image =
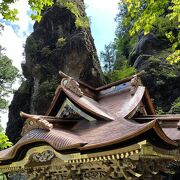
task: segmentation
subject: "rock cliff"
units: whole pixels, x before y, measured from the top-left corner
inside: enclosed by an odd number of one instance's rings
[[[34,31],[27,39],[25,49],[26,60],[22,67],[23,73],[25,80],[15,94],[9,109],[9,120],[7,126],[6,133],[12,142],[16,142],[19,138],[23,122],[19,115],[20,110],[28,113],[37,114],[44,114],[47,110],[59,81],[59,70],[75,78],[85,82],[92,86],[97,87],[104,83],[103,76],[97,56],[92,36],[89,28],[78,28],[75,24],[76,17],[71,11],[64,7],[56,4],[52,7],[47,9],[43,13],[43,17],[39,23],[36,22],[34,26]],[[77,3],[78,9],[82,17],[86,17],[83,0],[74,0],[73,2]]]
[[[180,63],[172,64],[172,65],[166,60],[167,56],[171,53],[171,49],[169,47],[170,43],[166,40],[158,38],[153,32],[145,36],[141,35],[140,34],[138,42],[135,47],[131,53],[129,57],[129,64],[133,65],[137,70],[145,70],[146,74],[142,79],[144,85],[147,87],[159,113],[167,112],[174,113],[180,113],[180,108],[176,108],[180,104],[178,99],[180,96]],[[179,109],[179,112],[176,110]],[[173,109],[171,108],[173,105]]]

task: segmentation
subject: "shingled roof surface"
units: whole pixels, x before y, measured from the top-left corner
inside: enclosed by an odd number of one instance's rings
[[[35,142],[44,142],[50,145],[57,150],[76,149],[80,151],[84,151],[98,149],[103,149],[104,147],[115,148],[112,146],[125,146],[147,139],[158,146],[162,146],[163,148],[172,149],[178,146],[178,141],[180,138],[180,131],[175,127],[169,127],[162,128],[158,122],[158,118],[151,112],[151,117],[147,122],[141,123],[131,118],[132,116],[137,110],[143,98],[147,95],[146,88],[140,84],[133,95],[131,93],[131,77],[129,79],[100,88],[94,89],[80,82],[80,87],[84,95],[74,93],[72,90],[62,86],[59,86],[51,106],[48,111],[47,116],[35,116],[31,115],[32,117],[46,120],[53,124],[53,128],[48,130],[42,129],[33,129],[28,132],[12,147],[6,150],[0,152],[0,160],[13,159],[20,148],[29,144],[33,144]],[[73,120],[67,126],[68,121],[67,122],[57,118],[48,118],[48,116],[55,116],[59,107],[63,104],[63,99],[67,98],[80,109],[97,120],[94,122],[90,122],[84,119],[84,118],[72,124]],[[152,106],[151,102],[146,102],[149,103],[149,107]],[[147,119],[149,118],[143,117]]]

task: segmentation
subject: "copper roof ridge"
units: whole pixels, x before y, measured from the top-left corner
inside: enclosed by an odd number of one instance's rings
[[[140,72],[131,76],[117,81],[101,86],[97,88],[95,88],[91,86],[86,83],[81,81],[82,80],[77,80],[75,79],[78,83],[85,86],[90,89],[94,91],[99,91],[109,88],[113,86],[115,86],[119,84],[125,83],[129,81],[135,76],[140,77],[145,74],[145,71],[144,70]],[[74,78],[67,75],[61,71],[59,71],[60,76],[64,78],[64,77],[68,78],[67,77],[73,78],[74,80]]]
[[[94,91],[96,91],[96,88],[95,88],[80,80],[78,80],[74,78],[69,76],[61,71],[59,71],[60,76],[63,78],[71,78],[75,80],[80,84],[85,86],[90,89]]]
[[[142,77],[140,76],[144,75],[145,71],[142,71],[132,76],[125,78],[121,80],[116,81],[103,86],[99,87],[94,90],[99,91],[112,87],[113,86],[114,86],[124,83],[128,82],[129,81],[133,78],[135,77],[133,76]]]

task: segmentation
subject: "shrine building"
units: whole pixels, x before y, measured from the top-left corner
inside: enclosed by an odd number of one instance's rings
[[[0,152],[0,171],[7,179],[32,180],[66,180],[70,179],[75,180],[97,180],[122,179],[133,180],[140,179],[144,180],[148,179],[159,180],[172,180],[180,176],[180,122],[180,115],[171,114],[163,115],[156,115],[155,110],[147,89],[143,86],[140,80],[141,73],[137,74],[133,76],[98,88],[94,88],[65,74],[60,71],[61,82],[56,91],[55,95],[49,108],[45,115],[33,115],[22,112],[20,114],[24,122],[20,140],[13,146]]]

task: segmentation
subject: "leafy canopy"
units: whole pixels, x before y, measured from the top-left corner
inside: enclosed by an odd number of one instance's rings
[[[100,54],[100,58],[103,65],[104,71],[108,73],[112,72],[115,60],[115,50],[114,45],[115,44],[111,43],[107,45],[105,45],[104,49],[105,47],[104,51],[101,51]]]
[[[1,131],[0,132],[0,150],[6,149],[7,148],[11,146],[12,146],[12,144],[9,140],[7,136]]]
[[[19,76],[18,71],[18,69],[12,65],[12,60],[7,57],[7,56],[2,53],[3,48],[0,45],[0,112],[3,109],[7,108],[7,101],[6,99],[9,93],[13,92],[12,85],[16,79],[17,76]]]
[[[13,21],[18,20],[17,16],[18,12],[18,10],[14,8],[13,10],[10,6],[18,0],[2,0],[0,4],[0,13],[6,21],[7,20]],[[43,7],[52,6],[53,4],[53,0],[28,0],[28,4],[29,4],[32,11],[36,13],[32,14],[31,13],[31,18],[38,21],[41,19],[41,11],[45,8]]]
[[[172,48],[172,52],[173,52],[167,59],[171,62],[176,62],[180,60],[180,49],[179,51],[180,43],[180,30],[179,32],[180,24],[180,1],[178,0],[124,0],[120,0],[120,5],[124,7],[124,6],[127,7],[127,11],[125,17],[122,22],[125,27],[130,27],[130,28],[129,32],[131,36],[138,33],[143,31],[145,35],[149,33],[151,31],[155,32],[156,34],[169,40],[170,43]]]
[[[122,49],[118,49],[116,46],[116,42],[114,43],[110,43],[107,45],[105,45],[105,47],[104,51],[101,51],[100,56],[101,61],[103,65],[104,74],[106,78],[107,82],[112,82],[128,77],[132,75],[136,72],[134,68],[129,66],[127,62],[127,61],[126,57],[122,55]]]
[[[0,124],[0,151],[9,147],[13,145],[12,144],[9,140],[7,136],[4,134],[2,126]]]
[[[69,0],[56,0],[58,1],[50,0],[28,0],[28,3],[30,7],[33,12],[31,15],[31,18],[39,22],[41,19],[42,10],[43,10],[47,7],[48,7],[52,6],[56,1],[56,3],[65,7],[69,10],[75,15],[76,19],[75,23],[77,28],[87,28],[89,27],[89,23],[88,18],[81,15],[77,6],[77,4],[76,2],[72,2]],[[19,0],[3,0],[1,1],[0,2],[0,14],[2,15],[3,19],[13,21],[19,20],[18,19],[17,14],[18,16],[18,10],[14,8],[13,10],[11,7],[11,5],[17,1]]]
[[[12,61],[7,56],[3,54],[3,49],[0,45],[0,111],[7,108],[8,101],[6,99],[10,92],[11,94],[12,90],[12,85],[18,75],[18,71],[17,68],[12,65]],[[11,141],[10,143],[8,137],[4,134],[3,129],[0,124],[0,150],[4,149],[12,145]]]

